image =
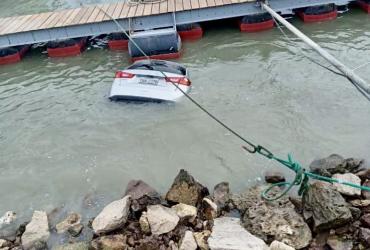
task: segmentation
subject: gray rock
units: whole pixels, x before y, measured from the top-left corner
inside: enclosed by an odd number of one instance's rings
[[[267,171],[265,174],[265,179],[266,183],[272,183],[272,184],[281,182],[285,182],[285,178],[283,174],[281,172]]]
[[[91,248],[95,250],[125,250],[129,247],[126,243],[126,236],[121,234],[118,234],[114,235],[110,235],[104,236],[94,239],[91,243]]]
[[[227,205],[231,197],[230,196],[230,192],[229,183],[227,182],[221,182],[214,187],[213,196],[214,201],[220,210],[223,210]]]
[[[351,186],[344,185],[340,183],[335,183],[333,184],[335,188],[335,189],[341,193],[342,194],[349,196],[360,196],[361,194],[361,190],[357,188],[349,187]],[[335,174],[331,177],[337,179],[344,182],[349,182],[357,185],[361,185],[361,179],[357,176],[351,173],[348,173],[344,174]]]
[[[197,214],[197,208],[193,206],[181,203],[178,204],[171,207],[171,209],[173,209],[179,217],[180,219],[187,220],[193,220],[196,218]]]
[[[85,242],[78,242],[76,243],[67,244],[63,245],[55,246],[51,249],[56,250],[89,250],[89,244]]]
[[[285,244],[285,243],[278,241],[274,240],[276,241],[273,241],[270,245],[270,250],[295,250],[294,248],[290,246]]]
[[[320,231],[338,227],[343,225],[351,221],[352,217],[351,212],[346,202],[339,192],[335,190],[331,184],[322,182],[316,182],[309,186],[308,190],[303,197],[304,215],[306,219],[313,218],[313,226],[315,231]]]
[[[141,180],[131,180],[128,184],[126,190],[125,195],[130,195],[132,199],[132,205],[131,203],[132,210],[136,212],[145,210],[148,205],[153,205],[160,204],[161,202],[161,198],[159,193],[153,188],[143,181]]]
[[[301,216],[297,213],[293,204],[289,201],[288,197],[283,197],[276,201],[267,201],[261,198],[261,192],[264,187],[256,187],[244,192],[242,201],[239,207],[245,207],[246,209],[243,218],[243,224],[248,231],[264,240],[266,242],[270,243],[274,240],[280,241],[293,247],[299,249],[308,246],[312,238],[311,232],[308,226]],[[282,191],[278,188],[273,188],[271,195],[275,196]]]
[[[330,177],[334,174],[338,173],[342,174],[347,173],[354,173],[358,171],[363,165],[364,164],[364,160],[356,159],[351,158],[345,159],[341,156],[336,154],[333,154],[329,156],[329,157],[321,159],[314,160],[310,165],[310,168],[311,172]]]
[[[24,250],[33,249],[42,249],[45,247],[50,235],[47,215],[46,212],[42,211],[35,211],[33,214],[31,222],[27,225],[25,231],[22,236],[21,238],[22,242],[22,246]]]
[[[336,173],[346,173],[345,169],[343,169],[341,165],[344,160],[345,159],[341,156],[336,154],[333,154],[325,158],[319,159],[314,160],[310,165],[309,167],[311,172],[326,176],[331,176]]]
[[[340,237],[335,235],[330,235],[327,241],[327,243],[331,248],[333,250],[352,250],[353,248],[353,243],[351,240],[340,238]]]
[[[214,220],[214,225],[212,233],[208,239],[208,243],[211,250],[269,250],[268,246],[266,245],[264,241],[254,236],[242,227],[240,223],[240,219],[236,218],[226,217],[221,217]]]
[[[119,200],[114,201],[106,206],[92,222],[92,228],[96,234],[106,233],[117,229],[121,227],[126,223],[130,207],[131,201],[130,196],[126,196]]]
[[[64,220],[56,225],[56,229],[59,234],[67,232],[71,233],[71,235],[75,237],[79,235],[83,228],[83,227],[81,223],[81,217],[79,214],[75,213],[70,213]]]
[[[183,238],[182,238],[179,250],[196,250],[197,248],[197,244],[194,238],[193,233],[192,231],[186,231]]]
[[[177,203],[182,203],[194,206],[201,202],[203,198],[209,194],[208,189],[195,180],[187,171],[181,169],[179,173],[175,179],[170,189],[166,195],[166,200],[170,202]]]
[[[150,227],[152,234],[156,235],[160,235],[172,231],[177,225],[179,221],[179,218],[174,210],[168,208],[161,205],[151,205],[153,206],[148,206],[147,211],[147,217]]]

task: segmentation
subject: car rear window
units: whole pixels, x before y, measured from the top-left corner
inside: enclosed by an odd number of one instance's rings
[[[128,67],[128,69],[142,69],[158,71],[183,75],[186,75],[186,70],[185,68],[181,66],[176,64],[172,64],[164,62],[159,62],[154,61],[150,62],[142,62],[136,63]]]

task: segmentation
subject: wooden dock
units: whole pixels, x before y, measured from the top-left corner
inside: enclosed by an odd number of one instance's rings
[[[116,3],[84,6],[79,8],[56,11],[37,14],[0,18],[0,48],[4,47],[38,43],[59,39],[71,38],[104,34],[121,31],[108,15],[118,20],[122,26],[128,30],[140,30],[166,27],[174,25],[222,19],[242,16],[261,12],[260,7],[256,6],[255,0],[165,0],[161,2],[141,4],[129,4],[128,2],[122,1]],[[345,2],[349,0],[270,0],[270,5],[277,11],[288,11],[296,8],[328,3]]]

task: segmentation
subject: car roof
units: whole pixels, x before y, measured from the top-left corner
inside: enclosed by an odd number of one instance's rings
[[[142,65],[146,65],[150,64],[157,65],[162,65],[176,67],[180,67],[185,68],[184,66],[178,63],[170,61],[162,60],[152,60],[147,59],[149,60],[141,60],[137,61],[131,65],[138,65],[136,66]]]
[[[143,66],[149,65],[153,67],[153,70],[161,71],[178,74],[185,75],[187,74],[187,69],[183,66],[181,64],[169,61],[161,60],[140,60],[129,66],[125,69],[135,69],[139,68]]]

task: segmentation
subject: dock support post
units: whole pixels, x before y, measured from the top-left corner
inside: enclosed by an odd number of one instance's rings
[[[262,8],[266,10],[269,13],[277,20],[281,23],[299,38],[313,49],[323,57],[355,84],[368,94],[370,95],[370,86],[362,78],[357,75],[350,69],[338,60],[328,52],[322,48],[312,40],[296,28],[277,13],[264,3],[261,3]]]

